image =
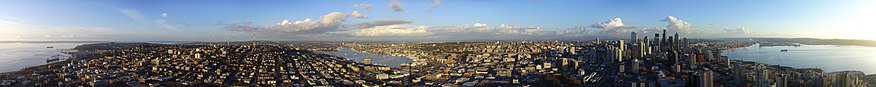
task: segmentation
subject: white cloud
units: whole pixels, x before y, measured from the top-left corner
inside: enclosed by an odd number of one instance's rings
[[[366,11],[367,12],[371,11],[371,5],[369,4],[354,4],[353,7],[357,7],[365,9]]]
[[[390,0],[390,7],[394,10],[392,11],[399,12],[404,12],[404,10],[402,4],[400,3],[396,0]]]
[[[609,20],[605,22],[599,23],[597,23],[590,26],[594,28],[599,28],[603,29],[602,33],[611,34],[623,33],[628,31],[627,27],[623,24],[623,22],[621,18],[615,18],[610,20]]]
[[[431,11],[436,8],[440,5],[441,5],[442,1],[442,0],[434,0],[434,4],[433,5],[429,7],[428,11]]]
[[[376,26],[376,27],[359,30],[358,32],[353,33],[353,35],[358,36],[428,36],[434,34],[428,31],[429,26],[414,26],[394,25],[388,25],[386,26]]]
[[[673,32],[683,33],[688,34],[692,32],[691,28],[691,24],[687,23],[689,22],[685,22],[681,20],[680,20],[673,16],[668,16],[664,19],[660,21],[668,22],[667,29],[668,29]]]
[[[730,34],[752,34],[752,32],[745,27],[735,28],[727,28],[725,27],[724,29],[725,33]]]
[[[338,30],[339,26],[349,17],[345,14],[340,12],[334,12],[325,15],[316,20],[312,20],[308,18],[303,20],[294,21],[284,20],[279,23],[265,27],[264,29],[271,32],[285,33],[294,34],[319,34]]]
[[[160,15],[163,19],[164,18],[168,17],[168,14],[167,13],[163,13]]]
[[[351,16],[355,18],[359,18],[364,19],[368,18],[368,17],[362,14],[361,14],[357,11],[352,11],[350,15]]]
[[[365,22],[348,25],[344,26],[347,29],[358,29],[369,28],[377,26],[391,25],[402,24],[412,23],[414,21],[408,20],[404,20],[392,19],[388,19],[386,20],[380,20],[369,22]]]
[[[146,23],[147,21],[145,20],[147,20],[138,10],[130,9],[119,9],[118,12],[119,12],[138,22],[142,23]]]

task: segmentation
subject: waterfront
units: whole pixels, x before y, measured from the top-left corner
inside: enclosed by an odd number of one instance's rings
[[[357,62],[361,62],[366,58],[370,58],[373,64],[380,64],[392,67],[398,67],[400,64],[405,63],[410,63],[414,62],[410,58],[402,56],[393,56],[387,55],[375,54],[360,52],[350,48],[340,48],[336,51],[319,51],[319,53],[327,54],[337,56],[344,57],[353,60]]]
[[[799,68],[820,68],[826,71],[824,72],[847,71],[852,70],[861,71],[868,74],[872,74],[876,73],[876,63],[871,63],[876,61],[873,57],[876,56],[876,47],[847,46],[827,45],[803,45],[799,47],[787,46],[761,47],[756,44],[751,46],[723,51],[723,55],[727,56],[733,59],[737,59],[765,63],[773,65],[778,65]],[[787,49],[789,51],[782,52],[783,49]]]
[[[0,67],[0,72],[7,72],[14,71],[31,66],[37,66],[47,64],[46,58],[56,55],[61,54],[60,59],[64,61],[67,57],[67,55],[60,52],[56,49],[65,49],[72,48],[78,45],[85,44],[87,43],[0,43],[0,64],[4,65]],[[53,48],[46,48],[49,46],[53,46]]]

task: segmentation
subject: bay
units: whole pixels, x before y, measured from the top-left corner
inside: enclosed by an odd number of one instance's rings
[[[64,60],[69,56],[62,53],[57,49],[69,49],[82,44],[88,44],[86,43],[0,43],[0,72],[7,72],[16,71],[28,67],[33,66],[37,66],[47,64],[46,59],[52,56],[56,55],[60,55],[60,60]],[[50,46],[54,48],[46,48]]]
[[[868,74],[872,74],[876,73],[876,51],[876,47],[849,46],[829,45],[802,45],[798,47],[788,46],[758,47],[760,46],[756,44],[751,46],[741,48],[725,50],[722,55],[734,59],[758,62],[775,65],[787,66],[797,68],[818,68],[823,69],[825,73],[839,71],[848,71],[852,70],[857,71],[862,71]],[[783,48],[788,51],[782,52]]]

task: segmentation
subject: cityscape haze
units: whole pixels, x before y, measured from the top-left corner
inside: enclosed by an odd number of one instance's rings
[[[0,0],[0,87],[59,87],[82,86],[100,87],[209,86],[277,86],[308,87],[319,86],[362,87],[499,87],[764,87],[876,87],[876,49],[876,31],[869,24],[876,19],[876,0],[724,0],[704,1],[698,0],[652,1],[645,0],[595,1],[512,0],[508,1],[480,0],[350,0],[336,1],[314,0],[226,0],[204,1],[150,0]]]

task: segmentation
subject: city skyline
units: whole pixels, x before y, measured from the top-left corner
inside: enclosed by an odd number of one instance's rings
[[[873,1],[817,1],[813,0],[795,1],[640,1],[633,2],[621,1],[511,1],[507,2],[491,1],[468,1],[446,0],[425,1],[389,0],[367,1],[363,0],[341,1],[218,1],[212,2],[196,1],[85,1],[30,0],[1,0],[0,6],[0,26],[0,41],[227,41],[251,41],[254,34],[260,40],[293,41],[441,41],[464,40],[544,40],[578,38],[629,38],[630,31],[640,33],[640,38],[660,32],[664,29],[669,30],[670,34],[681,33],[686,37],[709,38],[735,38],[758,37],[798,38],[855,39],[876,40],[876,37],[866,34],[873,31],[866,25],[868,20],[876,20],[868,15],[875,15],[876,11],[868,10]]]

